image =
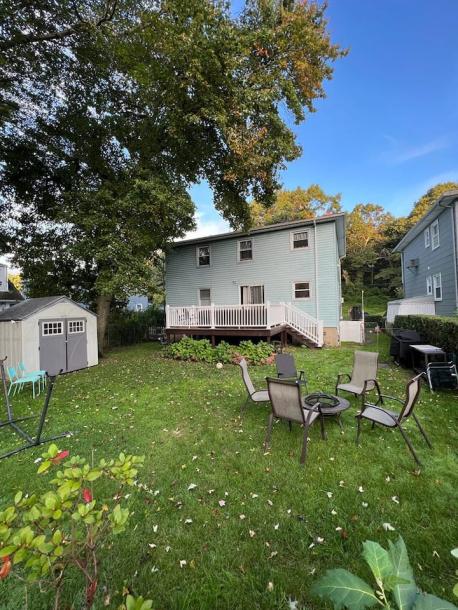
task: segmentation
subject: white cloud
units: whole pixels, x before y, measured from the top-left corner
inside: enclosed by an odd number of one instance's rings
[[[197,226],[196,230],[189,232],[185,235],[184,239],[191,239],[216,235],[230,231],[230,227],[227,221],[220,219],[205,219],[204,215],[198,212],[197,211],[195,219]]]
[[[383,153],[382,158],[389,163],[394,164],[402,164],[415,159],[423,157],[444,149],[450,146],[450,140],[448,136],[442,136],[425,143],[414,146],[404,146],[391,136],[385,135],[382,136],[392,144],[392,149]]]

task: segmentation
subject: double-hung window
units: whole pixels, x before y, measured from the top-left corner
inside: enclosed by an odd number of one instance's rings
[[[437,301],[441,301],[442,299],[442,288],[441,277],[441,273],[440,273],[433,275],[433,290],[434,300]]]
[[[428,248],[430,245],[430,231],[429,227],[425,229],[424,234],[424,242],[425,248]]]
[[[299,281],[301,282],[294,282],[293,287],[293,292],[294,300],[306,299],[310,298],[310,282],[305,282]]]
[[[437,220],[432,223],[431,228],[431,246],[432,250],[434,250],[438,248],[440,244],[439,231],[439,221]]]
[[[208,288],[200,288],[199,291],[199,305],[202,306],[210,306],[211,304],[211,290]]]
[[[250,261],[253,259],[253,244],[251,239],[247,240],[242,240],[238,242],[239,258],[239,262]]]
[[[432,287],[432,278],[431,276],[427,276],[426,279],[426,287],[427,295],[432,295],[433,292]]]
[[[210,266],[211,260],[210,245],[205,245],[203,246],[198,246],[196,250],[197,266],[200,267],[206,267]]]
[[[309,244],[308,241],[308,231],[300,231],[296,232],[291,232],[291,249],[296,249],[307,248]]]

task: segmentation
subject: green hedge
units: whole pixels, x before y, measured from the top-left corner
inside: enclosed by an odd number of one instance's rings
[[[415,330],[422,336],[426,343],[440,347],[449,353],[458,353],[458,318],[452,317],[409,315],[407,316],[396,316],[394,322],[394,328],[410,329]]]
[[[274,351],[272,346],[266,342],[261,341],[256,344],[249,340],[243,341],[237,346],[222,341],[214,348],[208,339],[197,340],[184,336],[181,340],[168,346],[164,351],[164,357],[173,359],[197,362],[218,363],[238,363],[244,357],[249,364],[259,365],[262,364],[273,364],[274,360]]]
[[[120,310],[116,310],[111,312],[108,325],[106,340],[106,345],[110,347],[120,346],[133,344],[148,340],[148,329],[151,327],[163,327],[165,324],[165,315],[163,309],[151,304],[146,310],[139,312]]]

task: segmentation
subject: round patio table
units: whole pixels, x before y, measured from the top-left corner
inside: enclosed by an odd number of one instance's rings
[[[340,428],[344,429],[341,420],[341,414],[350,407],[350,401],[339,396],[321,393],[315,393],[306,396],[303,398],[304,408],[308,409],[315,406],[319,406],[320,408],[322,432],[323,437],[325,437],[324,426],[324,419],[327,417],[335,417]]]

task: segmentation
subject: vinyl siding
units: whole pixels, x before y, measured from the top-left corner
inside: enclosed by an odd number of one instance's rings
[[[339,322],[340,306],[340,279],[338,268],[339,263],[335,222],[321,223],[316,226],[317,246],[318,282],[315,276],[315,241],[313,225],[295,231],[308,230],[309,246],[305,249],[290,250],[290,229],[253,235],[253,261],[238,262],[238,238],[207,243],[211,246],[211,267],[197,268],[195,243],[174,248],[167,256],[166,277],[166,292],[167,304],[177,306],[198,305],[198,292],[200,288],[210,288],[212,303],[219,305],[240,304],[240,285],[264,285],[266,302],[274,303],[289,302],[324,322],[324,326],[337,327]],[[310,298],[306,300],[294,300],[293,282],[306,281],[310,283]]]
[[[440,245],[432,251],[432,235],[430,241],[430,246],[426,248],[423,232],[407,245],[403,253],[403,273],[405,298],[423,296],[427,295],[426,280],[427,276],[432,276],[441,272],[442,286],[442,301],[435,301],[437,315],[454,315],[456,311],[456,280],[453,241],[453,225],[454,219],[452,209],[447,208],[438,216]],[[408,269],[410,259],[419,259],[419,264],[416,270]]]

